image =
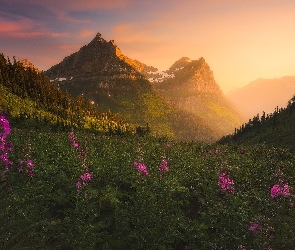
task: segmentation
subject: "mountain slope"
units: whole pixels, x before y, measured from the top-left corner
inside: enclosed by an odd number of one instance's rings
[[[114,134],[126,132],[126,126],[119,120],[117,116],[109,112],[107,114],[99,112],[91,102],[82,96],[78,96],[74,98],[68,93],[63,93],[58,87],[51,84],[46,76],[41,72],[28,60],[22,60],[18,61],[14,58],[13,63],[2,54],[0,54],[0,112],[4,111],[9,113],[12,120],[18,126],[22,128],[27,125],[40,128],[48,127],[64,129],[77,128],[86,128],[96,130],[105,133],[110,133]]]
[[[156,76],[150,80],[154,83],[154,87],[158,90],[161,96],[179,109],[202,118],[210,127],[215,132],[218,137],[234,131],[234,128],[242,124],[242,118],[239,113],[232,104],[223,94],[220,88],[214,79],[213,74],[203,57],[198,60],[191,60],[187,57],[183,57],[172,65],[169,70],[160,75],[160,79],[157,74]]]
[[[294,143],[295,139],[295,135],[294,131],[295,125],[295,95],[293,98],[289,100],[288,104],[286,108],[277,109],[272,113],[266,115],[264,112],[261,116],[256,116],[250,119],[248,123],[244,124],[232,134],[226,136],[222,138],[219,142],[223,144],[252,145],[259,143],[263,143],[270,146],[281,147],[288,148],[295,152],[295,147]]]
[[[177,139],[190,140],[212,141],[217,139],[216,133],[201,118],[182,111],[162,99],[158,94],[146,77],[158,69],[124,56],[112,40],[108,42],[98,33],[94,39],[87,45],[83,46],[80,50],[65,58],[60,64],[55,65],[45,72],[45,75],[49,77],[54,84],[58,84],[63,91],[67,91],[75,96],[82,94],[93,101],[98,108],[102,111],[110,110],[119,114],[125,122],[136,123],[142,126],[148,124],[153,135],[167,135]]]
[[[292,98],[293,94],[295,94],[295,76],[287,76],[282,78],[274,79],[259,79],[254,81],[247,85],[242,88],[232,91],[227,94],[228,98],[238,107],[247,119],[251,118],[259,113],[260,115],[263,112],[270,113],[274,111],[276,107],[286,107],[288,100]]]

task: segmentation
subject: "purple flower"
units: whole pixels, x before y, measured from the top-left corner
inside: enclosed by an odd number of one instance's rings
[[[164,160],[160,163],[159,167],[159,171],[162,172],[167,172],[169,170],[168,166],[168,162]]]
[[[0,131],[0,138],[4,139],[5,140],[7,136],[10,132],[10,127],[9,122],[2,114],[0,117],[0,128],[1,126],[3,130],[2,134]]]
[[[80,192],[79,187],[80,189],[82,185],[85,186],[87,186],[92,178],[92,176],[89,172],[85,172],[87,173],[80,175],[80,177],[76,184],[76,185],[78,189],[77,191]]]
[[[281,189],[279,185],[275,185],[271,188],[270,193],[271,197],[274,198],[280,195],[281,193]]]
[[[70,131],[69,138],[69,139],[74,148],[79,148],[80,146],[79,142],[76,140],[73,130],[71,133]]]
[[[218,183],[220,186],[222,190],[226,190],[233,194],[234,194],[234,189],[233,184],[234,186],[234,181],[229,178],[225,173],[223,173],[219,175],[219,179]]]
[[[25,162],[27,162],[27,166],[29,169],[33,169],[35,165],[34,164],[32,160],[30,159],[29,159]]]
[[[249,228],[250,231],[254,231],[258,229],[259,225],[257,222],[252,222]]]
[[[271,188],[270,193],[271,197],[274,198],[281,195],[285,197],[290,195],[290,190],[288,184],[284,184],[282,188],[278,185],[275,185]]]
[[[290,190],[288,184],[284,184],[282,190],[281,188],[281,193],[284,197],[289,196],[290,196]]]
[[[145,175],[148,176],[148,171],[145,165],[141,163],[137,162],[134,162],[134,166],[140,173]]]
[[[91,174],[87,172],[88,173],[84,173],[86,174],[80,176],[80,179],[83,181],[90,181],[92,178]]]

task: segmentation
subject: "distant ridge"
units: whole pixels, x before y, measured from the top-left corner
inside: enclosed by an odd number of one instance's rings
[[[258,79],[239,89],[232,91],[227,94],[228,98],[238,107],[247,119],[245,120],[247,121],[255,116],[259,113],[261,115],[263,111],[266,113],[270,113],[274,111],[278,105],[279,108],[287,106],[288,100],[292,98],[295,93],[295,76],[286,76],[281,78],[271,79]]]

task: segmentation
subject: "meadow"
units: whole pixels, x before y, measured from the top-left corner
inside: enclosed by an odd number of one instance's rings
[[[295,211],[294,188],[295,184],[294,155],[287,150],[260,145],[242,146],[233,146],[174,141],[164,137],[141,136],[133,135],[109,136],[89,131],[71,130],[64,132],[13,128],[3,114],[0,118],[0,165],[1,169],[0,182],[0,245],[1,249],[166,249],[292,249],[295,241]]]

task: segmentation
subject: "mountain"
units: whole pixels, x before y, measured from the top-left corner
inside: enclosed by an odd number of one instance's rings
[[[282,78],[272,79],[258,79],[245,86],[242,88],[232,91],[227,94],[228,98],[241,110],[245,117],[250,118],[255,117],[258,113],[262,115],[262,112],[269,113],[273,112],[277,106],[280,107],[286,107],[288,100],[292,98],[293,94],[295,94],[295,76],[287,76]]]
[[[48,76],[52,83],[57,83],[63,91],[67,91],[75,96],[79,94],[83,94],[92,100],[102,111],[109,110],[122,114],[127,121],[142,124],[146,122],[144,119],[138,119],[144,111],[145,107],[141,98],[144,95],[154,94],[152,86],[138,70],[148,66],[132,60],[122,54],[119,49],[112,40],[108,42],[102,38],[99,32],[94,39],[87,45],[83,46],[80,50],[65,58],[59,64],[55,65],[45,72],[45,75]]]
[[[179,109],[202,118],[218,136],[233,132],[235,127],[240,126],[242,122],[242,118],[237,110],[234,106],[225,96],[222,92],[219,86],[214,80],[213,73],[203,57],[198,60],[191,60],[187,57],[183,57],[177,61],[165,72],[154,72],[154,76],[149,79],[153,84],[163,98]]]
[[[261,116],[258,115],[249,120],[249,122],[244,124],[232,134],[223,137],[218,143],[224,144],[243,145],[253,145],[258,143],[263,144],[270,146],[278,147],[287,148],[295,152],[295,144],[294,146],[295,136],[294,130],[295,124],[295,94],[288,102],[287,107],[283,108],[276,108],[273,113],[267,114],[267,116],[264,112]]]
[[[90,43],[80,48],[80,50],[68,56],[45,72],[53,84],[57,84],[61,90],[70,92],[73,96],[82,94],[93,101],[101,111],[109,110],[120,115],[125,122],[135,123],[141,126],[148,123],[153,135],[165,135],[184,140],[198,140],[211,142],[232,131],[236,126],[240,125],[240,118],[229,102],[225,98],[215,81],[211,72],[203,59],[189,63],[185,60],[177,61],[167,72],[161,72],[156,68],[129,58],[123,54],[113,40],[105,41],[99,32]],[[164,85],[169,84],[169,80],[173,75],[178,82],[176,86],[182,86],[182,95],[177,96]],[[187,67],[181,66],[187,63]],[[178,93],[180,91],[173,88]]]
[[[103,111],[110,110],[114,113],[118,113],[125,122],[142,126],[149,126],[153,135],[158,135],[162,136],[167,135],[174,138],[184,140],[189,140],[212,141],[217,139],[212,130],[198,117],[192,117],[184,112],[181,112],[160,98],[152,85],[146,78],[147,72],[158,70],[154,67],[148,66],[136,60],[133,60],[122,54],[120,50],[113,40],[105,41],[99,32],[90,43],[80,48],[80,50],[66,57],[58,64],[53,66],[44,73],[50,79],[51,83],[58,85],[62,91],[66,91],[75,96],[82,94],[84,96],[92,100],[99,110]],[[180,122],[187,120],[185,128]]]

